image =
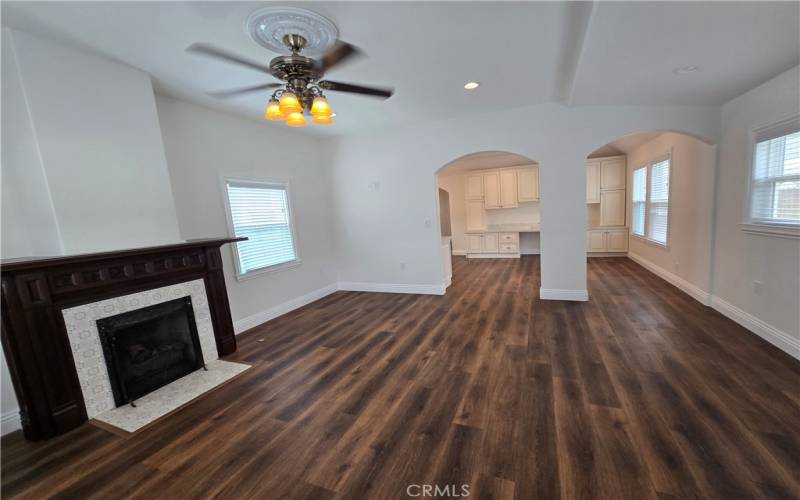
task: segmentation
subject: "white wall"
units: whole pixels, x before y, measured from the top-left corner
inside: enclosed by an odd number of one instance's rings
[[[277,131],[273,128],[163,96],[157,96],[157,103],[182,238],[214,237],[228,234],[221,177],[225,175],[263,180],[289,182],[299,254],[302,261],[300,266],[258,276],[242,281],[236,281],[232,245],[223,246],[224,267],[233,318],[237,330],[269,318],[269,310],[323,288],[334,286],[336,282],[333,248],[333,226],[330,171],[321,153],[318,141],[293,131]]]
[[[722,125],[717,180],[713,283],[716,307],[727,310],[774,336],[784,336],[783,343],[800,358],[800,316],[798,312],[798,298],[800,294],[800,240],[744,233],[740,225],[746,214],[745,202],[746,188],[751,162],[751,131],[800,113],[800,68],[796,67],[725,104],[722,109]],[[756,281],[761,283],[759,291]]]
[[[150,77],[146,73],[102,57],[69,49],[20,32],[5,30],[4,39],[12,38],[33,130],[56,216],[64,253],[69,254],[170,243],[178,240],[178,229]],[[33,231],[50,230],[36,225],[29,213],[18,210],[8,206],[10,217],[25,221],[24,226]],[[8,167],[4,157],[4,170],[14,171],[28,161]],[[44,196],[45,191],[36,188],[34,196]],[[24,134],[24,124],[20,124],[19,134]]]
[[[1,150],[2,173],[0,180],[2,184],[2,237],[0,241],[0,254],[3,258],[27,256],[45,256],[62,254],[62,249],[48,185],[39,153],[39,147],[28,110],[27,101],[19,74],[12,35],[8,30],[2,29],[2,78],[0,82],[2,89],[2,122],[0,126],[2,146]]]
[[[396,129],[369,133],[332,140],[330,146],[335,171],[334,186],[337,215],[337,251],[340,281],[439,286],[443,278],[439,247],[435,174],[440,168],[457,158],[476,151],[509,151],[537,160],[540,164],[542,239],[541,276],[543,289],[566,290],[578,296],[586,291],[585,240],[586,215],[585,192],[585,157],[598,147],[617,137],[642,130],[663,129],[680,130],[716,140],[719,123],[719,107],[652,107],[630,106],[566,107],[555,104],[544,104]]]
[[[628,187],[633,186],[632,174],[635,169],[650,163],[659,156],[671,152],[670,206],[668,248],[651,244],[634,236],[630,238],[629,253],[678,277],[697,288],[707,296],[711,290],[711,252],[714,185],[714,173],[716,161],[716,147],[687,135],[667,132],[629,152],[627,156],[628,176]],[[627,210],[628,226],[632,227],[631,214],[631,201],[632,189],[628,189]]]

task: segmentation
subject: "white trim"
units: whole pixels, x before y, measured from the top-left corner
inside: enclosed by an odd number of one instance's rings
[[[338,286],[338,290],[349,291],[392,293],[401,293],[431,295],[444,295],[445,291],[444,284],[437,285],[423,284],[390,284],[363,282],[339,282]]]
[[[260,325],[270,320],[320,299],[338,290],[337,284],[334,283],[287,301],[265,310],[238,320],[234,321],[234,331],[236,335]]]
[[[466,258],[473,259],[477,258],[480,259],[489,259],[512,258],[520,258],[521,253],[468,253]]]
[[[756,235],[792,239],[800,239],[800,227],[796,225],[761,224],[755,223],[742,223],[741,226],[743,232]]]
[[[800,339],[794,338],[788,334],[756,317],[733,305],[717,296],[712,297],[711,307],[719,312],[723,315],[795,358],[800,360]]]
[[[586,290],[551,289],[540,288],[540,300],[553,300],[576,301],[588,301],[588,291]]]
[[[681,290],[702,304],[708,306],[711,304],[711,293],[702,289],[673,273],[668,271],[661,267],[647,260],[643,257],[634,253],[629,252],[628,257],[635,262]]]
[[[467,255],[467,251],[465,250],[458,250],[454,249],[451,251],[451,255],[456,256],[462,256]]]
[[[5,435],[14,431],[21,429],[21,421],[18,408],[5,412],[0,417],[0,435]]]

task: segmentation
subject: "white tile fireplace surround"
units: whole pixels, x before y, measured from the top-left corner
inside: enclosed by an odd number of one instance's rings
[[[190,295],[203,357],[207,364],[219,358],[203,279],[195,280],[104,300],[62,310],[73,356],[86,408],[88,418],[94,418],[116,407],[96,321],[100,319]]]

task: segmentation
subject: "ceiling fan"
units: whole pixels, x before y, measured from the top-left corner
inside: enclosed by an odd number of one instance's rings
[[[361,50],[348,43],[339,41],[317,60],[300,54],[308,42],[303,36],[295,34],[285,34],[281,40],[292,54],[275,57],[267,66],[208,44],[196,43],[187,48],[188,52],[207,56],[248,67],[268,74],[286,83],[267,83],[248,87],[208,93],[219,98],[226,98],[276,88],[269,101],[265,113],[265,118],[269,120],[285,120],[288,126],[299,127],[306,125],[304,111],[311,115],[313,124],[328,125],[332,123],[333,113],[323,91],[335,91],[352,93],[385,99],[390,98],[394,90],[387,88],[370,87],[322,79],[325,73],[338,66],[363,54]]]

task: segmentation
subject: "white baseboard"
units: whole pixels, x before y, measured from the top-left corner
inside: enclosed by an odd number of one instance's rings
[[[677,287],[702,304],[707,306],[711,305],[711,296],[710,292],[706,291],[678,276],[668,271],[661,267],[656,265],[639,255],[632,253],[628,253],[628,258],[639,264],[671,284]]]
[[[277,317],[322,298],[338,290],[337,284],[332,284],[280,304],[276,306],[241,319],[234,322],[234,331],[237,335]]]
[[[467,254],[467,251],[465,250],[458,250],[454,249],[451,251],[451,255],[458,256],[462,256]]]
[[[15,409],[3,413],[0,417],[0,435],[5,435],[16,430],[21,429],[21,422],[19,413],[19,409]]]
[[[588,301],[588,291],[586,290],[553,289],[540,288],[540,299],[545,300],[583,301]]]
[[[711,300],[711,307],[730,319],[797,359],[800,359],[800,339],[795,339],[787,333],[780,330],[747,312],[733,305],[717,296],[713,296]]]
[[[440,285],[414,284],[389,284],[365,282],[339,282],[338,286],[338,290],[349,291],[376,292],[385,293],[402,293],[432,295],[443,295],[445,292],[444,284]]]

